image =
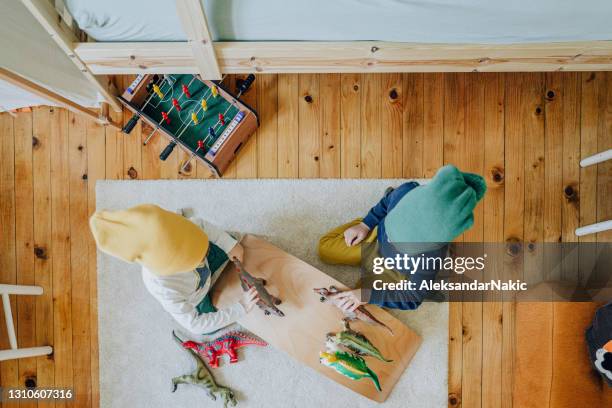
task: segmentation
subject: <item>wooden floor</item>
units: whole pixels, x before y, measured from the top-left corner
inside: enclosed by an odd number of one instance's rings
[[[575,241],[574,228],[612,217],[612,163],[580,169],[580,158],[612,147],[612,73],[490,74],[260,75],[252,89],[243,98],[260,113],[261,126],[230,169],[226,178],[290,178],[335,177],[350,178],[431,177],[442,164],[453,163],[463,169],[485,175],[490,190],[476,211],[475,226],[461,238],[468,241]],[[0,114],[0,283],[36,284],[44,287],[45,295],[13,302],[20,346],[54,345],[54,357],[5,362],[0,365],[0,383],[3,387],[23,385],[26,379],[34,378],[39,386],[74,386],[78,407],[98,406],[98,356],[95,248],[88,229],[87,216],[95,209],[95,181],[99,179],[137,179],[210,177],[204,166],[192,166],[185,175],[177,171],[185,155],[174,154],[163,164],[156,158],[166,143],[158,137],[145,148],[141,142],[151,129],[137,127],[129,136],[100,127],[62,109],[40,108],[13,117]],[[449,372],[449,405],[468,407],[512,407],[513,333],[514,305],[497,303],[451,304]],[[611,233],[584,237],[584,240],[612,241]],[[4,326],[0,325],[0,349],[9,347]],[[126,121],[128,113],[114,117]]]

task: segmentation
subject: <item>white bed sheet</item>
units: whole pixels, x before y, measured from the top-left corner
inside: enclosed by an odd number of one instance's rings
[[[346,41],[370,40],[435,43],[508,43],[547,42],[612,39],[612,0],[340,0],[203,0],[213,36],[216,40],[251,41],[273,40]],[[67,6],[81,28],[98,41],[180,41],[185,39],[172,0],[64,0]]]

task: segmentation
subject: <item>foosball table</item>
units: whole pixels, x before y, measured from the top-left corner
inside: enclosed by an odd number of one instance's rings
[[[204,163],[216,177],[221,177],[241,148],[256,130],[259,124],[257,113],[238,98],[247,91],[255,79],[254,75],[250,75],[238,85],[236,97],[222,86],[221,83],[205,80],[196,75],[166,75],[140,74],[130,85],[118,99],[135,114],[124,126],[123,132],[129,134],[141,118],[153,129],[143,142],[145,145],[158,133],[165,135],[170,141],[160,154],[160,160],[166,160],[177,145],[191,154],[190,158],[182,165],[181,170],[185,169],[194,158]]]

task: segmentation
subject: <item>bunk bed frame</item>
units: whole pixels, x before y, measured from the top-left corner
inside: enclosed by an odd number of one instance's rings
[[[112,108],[117,111],[121,109],[107,75],[147,73],[180,73],[199,74],[205,79],[218,80],[225,74],[262,73],[330,73],[405,72],[492,72],[597,71],[612,70],[612,41],[595,41],[493,45],[467,44],[427,44],[367,41],[330,42],[212,42],[205,13],[199,0],[176,0],[177,12],[188,38],[187,42],[121,42],[103,43],[79,41],[74,33],[66,28],[74,25],[72,19],[61,0],[56,0],[55,8],[48,0],[21,0],[67,55],[98,90]]]

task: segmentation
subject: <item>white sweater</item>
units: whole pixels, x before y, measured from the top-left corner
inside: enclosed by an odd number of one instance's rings
[[[221,272],[210,271],[213,277],[209,276],[202,287],[198,289],[200,277],[197,271],[193,270],[168,276],[158,276],[143,267],[142,272],[143,281],[147,289],[161,304],[183,328],[194,334],[210,333],[233,323],[246,313],[244,307],[238,302],[226,308],[220,309],[216,312],[199,314],[196,308],[209,291]],[[224,231],[209,223],[199,218],[190,218],[190,220],[204,230],[208,236],[209,240],[221,248],[224,252],[229,253],[238,242]],[[208,266],[207,259],[201,266]],[[223,269],[227,263],[224,263],[219,269]]]

